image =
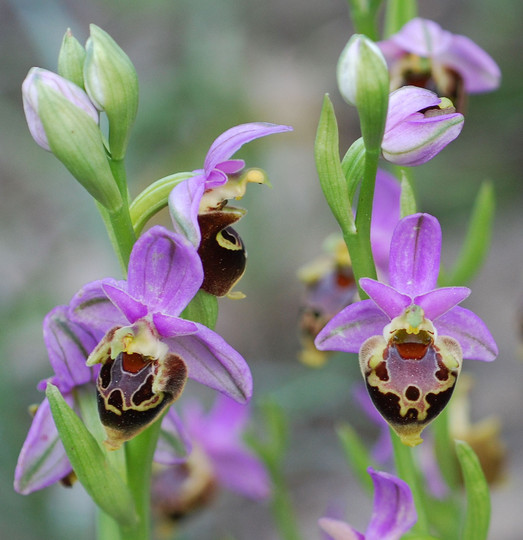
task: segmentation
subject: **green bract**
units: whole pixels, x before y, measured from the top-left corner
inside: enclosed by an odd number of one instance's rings
[[[131,128],[136,117],[138,104],[138,80],[135,69],[130,59],[125,53],[107,33],[92,23],[90,29],[90,37],[87,42],[86,47],[87,54],[84,66],[84,77],[86,90],[89,96],[98,109],[104,111],[107,115],[109,123],[109,146],[112,159],[117,161],[124,158]]]
[[[83,110],[72,103],[58,92],[42,82],[37,82],[38,88],[38,111],[51,151],[66,167],[71,173],[98,202],[111,211],[117,211],[122,205],[122,199],[109,165],[102,139],[102,135],[96,122]]]

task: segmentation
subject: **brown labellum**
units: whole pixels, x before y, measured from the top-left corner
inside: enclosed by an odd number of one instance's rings
[[[432,333],[422,330],[415,334],[399,328],[392,336],[387,343],[382,336],[371,337],[360,348],[360,367],[365,378],[369,394],[374,404],[380,413],[396,432],[405,445],[414,446],[422,442],[420,435],[423,429],[444,409],[451,397],[461,368],[462,358],[461,347],[457,341],[447,336],[441,336],[434,341]]]
[[[204,278],[201,288],[205,291],[218,297],[227,295],[242,276],[245,270],[247,254],[243,243],[239,235],[230,225],[236,222],[244,215],[245,211],[225,207],[221,210],[216,210],[200,214],[198,218],[202,238],[198,251],[204,270]]]
[[[101,421],[109,438],[104,442],[110,450],[118,449],[122,443],[134,437],[156,420],[162,411],[177,399],[183,390],[187,377],[187,368],[182,359],[175,355],[168,354],[160,360],[147,357],[138,353],[120,352],[115,359],[109,358],[102,365],[97,382],[98,407]]]

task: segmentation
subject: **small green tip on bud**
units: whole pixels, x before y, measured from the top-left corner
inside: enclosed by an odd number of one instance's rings
[[[84,88],[83,70],[86,54],[85,49],[73,35],[70,29],[67,29],[63,39],[58,59],[58,71],[59,75],[72,82],[81,88]]]
[[[124,157],[129,138],[130,130],[136,117],[138,104],[138,78],[134,67],[130,59],[112,38],[112,37],[96,25],[90,24],[90,37],[87,42],[86,47],[87,54],[84,66],[84,77],[86,90],[89,96],[98,109],[104,111],[107,115],[109,123],[109,144],[112,160],[120,160]]]
[[[355,34],[350,39],[340,56],[337,68],[337,77],[340,93],[347,102],[357,107],[360,119],[362,134],[366,149],[370,151],[379,152],[387,115],[389,88],[389,76],[386,62],[378,46],[371,40],[363,35]]]

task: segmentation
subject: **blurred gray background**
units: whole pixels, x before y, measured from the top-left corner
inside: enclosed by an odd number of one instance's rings
[[[67,490],[57,486],[27,497],[13,493],[12,480],[17,457],[30,423],[27,406],[42,399],[34,385],[50,374],[41,335],[41,319],[56,304],[66,303],[81,285],[94,279],[120,274],[93,203],[54,157],[40,149],[31,139],[23,115],[20,86],[30,66],[54,69],[61,40],[67,27],[84,44],[91,21],[109,32],[135,63],[140,82],[140,110],[129,148],[128,171],[131,193],[136,196],[148,183],[167,174],[200,167],[210,142],[225,129],[242,122],[263,121],[294,125],[294,132],[257,141],[241,150],[249,165],[263,167],[269,174],[274,189],[252,186],[241,204],[250,211],[238,227],[250,253],[247,272],[239,287],[248,297],[241,301],[222,300],[218,330],[248,359],[254,374],[256,399],[270,395],[286,409],[291,425],[287,475],[304,539],[319,538],[316,522],[332,504],[345,508],[350,523],[364,531],[371,512],[371,501],[362,493],[346,464],[333,427],[344,420],[357,425],[370,444],[376,436],[350,398],[350,385],[358,378],[356,358],[346,355],[335,356],[325,370],[311,371],[296,360],[299,344],[296,326],[303,288],[296,278],[296,269],[320,253],[322,240],[336,228],[319,188],[313,158],[313,145],[323,94],[329,92],[336,108],[343,152],[359,134],[356,113],[339,98],[335,78],[336,59],[353,31],[345,0],[0,0],[0,338],[0,539],[83,540],[94,538],[93,507],[80,486]],[[492,179],[497,193],[497,213],[490,258],[472,285],[473,294],[466,304],[486,321],[500,346],[500,358],[493,364],[467,362],[466,371],[477,377],[471,400],[473,421],[493,414],[500,418],[508,455],[506,479],[492,490],[493,513],[490,539],[520,540],[522,536],[523,461],[522,446],[523,369],[518,351],[519,311],[523,301],[522,91],[521,61],[523,4],[518,0],[441,0],[437,2],[421,1],[419,15],[436,20],[449,31],[468,35],[493,56],[503,71],[503,84],[496,93],[471,97],[463,135],[437,158],[417,170],[421,210],[436,214],[444,229],[443,261],[450,266],[459,248],[475,194],[483,180]],[[181,523],[180,536],[186,540],[225,538],[268,540],[278,539],[267,504],[256,504],[224,492],[211,507]],[[157,222],[169,224],[166,211]]]

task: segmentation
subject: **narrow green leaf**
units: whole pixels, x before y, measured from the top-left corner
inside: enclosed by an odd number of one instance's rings
[[[203,324],[209,328],[214,329],[218,315],[218,302],[215,296],[200,289],[196,295],[182,313],[182,317],[189,320]]]
[[[369,493],[373,493],[373,483],[371,478],[367,471],[369,466],[376,468],[369,451],[356,432],[349,424],[344,424],[336,430],[342,444],[347,462],[358,479],[360,483]]]
[[[57,387],[49,383],[46,390],[46,395],[50,403],[52,415],[68,457],[78,478],[95,503],[105,512],[116,520],[123,526],[132,527],[136,522],[136,516],[134,504],[131,494],[122,479],[109,464],[101,448],[76,414],[66,403]]]
[[[341,165],[339,155],[339,148],[338,127],[333,107],[328,95],[325,95],[315,142],[315,160],[321,186],[326,200],[344,235],[355,233],[354,218],[345,177]]]
[[[493,187],[490,182],[484,182],[476,198],[472,214],[470,219],[466,237],[459,257],[447,281],[446,285],[463,285],[469,282],[479,270],[485,259],[490,246],[491,234],[495,208],[495,197]]]
[[[489,488],[477,456],[468,443],[461,441],[456,441],[456,450],[463,474],[465,487],[467,498],[467,506],[465,515],[464,528],[461,536],[462,540],[487,540],[490,521],[490,514],[491,510]]]
[[[130,205],[130,210],[131,218],[136,234],[140,233],[148,221],[158,212],[167,206],[169,195],[174,187],[181,182],[193,176],[193,172],[181,172],[160,179],[152,183],[137,196]]]

